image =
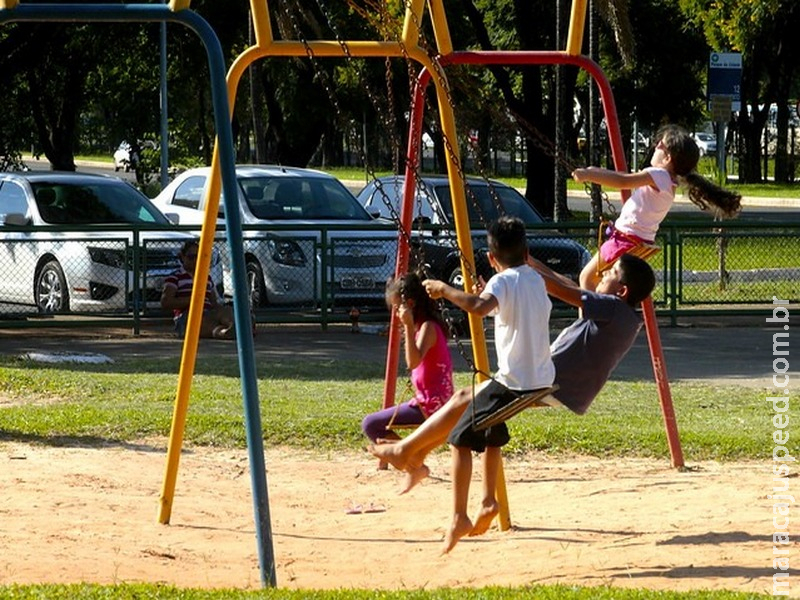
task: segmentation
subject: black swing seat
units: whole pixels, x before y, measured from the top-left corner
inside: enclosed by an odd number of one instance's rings
[[[506,421],[527,408],[532,407],[554,407],[563,405],[552,394],[560,388],[557,384],[550,387],[538,389],[519,396],[511,402],[500,409],[476,422],[473,428],[476,431],[480,431]]]

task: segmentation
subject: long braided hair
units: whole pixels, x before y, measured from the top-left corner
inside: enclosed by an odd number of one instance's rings
[[[701,209],[712,212],[717,216],[729,218],[735,217],[741,211],[741,194],[722,187],[697,173],[695,169],[699,160],[700,153],[695,141],[688,131],[677,125],[665,125],[657,131],[656,142],[661,141],[671,157],[673,168],[678,184],[686,188],[689,199]]]

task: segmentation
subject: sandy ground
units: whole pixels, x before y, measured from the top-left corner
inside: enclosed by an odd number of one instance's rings
[[[444,527],[449,523],[450,489],[447,453],[433,455],[432,476],[407,496],[398,496],[399,472],[377,470],[375,460],[367,455],[310,456],[283,449],[266,450],[272,542],[278,586],[288,588],[349,588],[398,589],[550,583],[684,590],[701,589],[771,592],[772,554],[771,465],[760,463],[697,463],[684,473],[671,469],[667,460],[603,460],[533,456],[504,463],[513,528],[502,532],[494,525],[485,536],[464,539],[448,556],[439,556]],[[163,582],[181,587],[258,588],[261,584],[247,452],[187,448],[182,456],[170,525],[159,525],[157,517],[165,464],[165,441],[108,448],[46,447],[10,442],[0,443],[0,584],[39,582]],[[347,509],[357,506],[381,511],[347,514]],[[477,476],[472,489],[474,506],[481,487]]]

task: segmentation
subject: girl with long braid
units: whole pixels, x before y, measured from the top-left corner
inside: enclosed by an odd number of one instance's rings
[[[680,186],[686,189],[689,199],[703,210],[714,212],[715,216],[730,218],[736,216],[740,210],[741,195],[721,187],[700,175],[695,171],[699,158],[699,150],[694,139],[685,129],[676,125],[666,125],[659,130],[656,137],[657,141],[649,167],[635,173],[621,172],[597,167],[579,168],[572,173],[573,180],[582,183],[592,183],[611,188],[632,190],[630,198],[624,202],[618,217],[610,227],[609,237],[601,246],[598,252],[584,268],[580,276],[580,284],[583,289],[594,290],[602,277],[602,273],[613,265],[622,254],[629,253],[640,255],[637,251],[653,244],[659,227],[674,202],[676,188]]]

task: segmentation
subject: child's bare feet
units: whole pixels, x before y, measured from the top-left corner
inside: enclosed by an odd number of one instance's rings
[[[481,509],[478,514],[473,527],[468,536],[476,536],[481,535],[487,531],[491,525],[492,522],[499,512],[499,507],[496,501],[489,504],[482,505]]]
[[[450,528],[446,533],[442,550],[442,554],[446,554],[453,549],[459,540],[470,533],[473,528],[473,524],[467,516],[463,514],[457,514],[453,516],[453,521]]]
[[[389,437],[377,438],[375,441],[376,444],[387,444],[396,443],[401,440],[400,436],[396,436],[398,437]]]
[[[396,444],[386,443],[380,444],[368,444],[367,449],[371,454],[385,462],[390,464],[395,468],[402,471],[407,469],[408,465],[406,457],[402,453],[402,449]]]
[[[430,472],[428,467],[424,464],[418,467],[408,466],[407,473],[404,479],[404,485],[399,494],[401,495],[407,493],[420,482],[428,476]]]

